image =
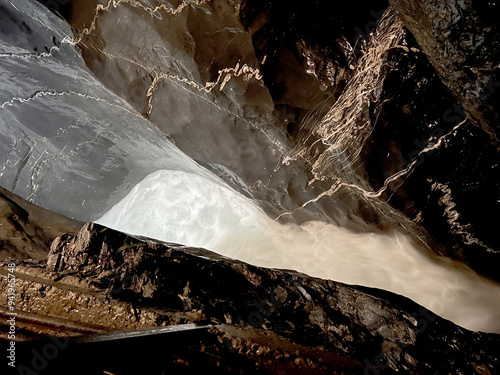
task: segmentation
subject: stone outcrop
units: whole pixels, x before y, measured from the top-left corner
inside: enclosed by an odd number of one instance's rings
[[[187,323],[201,325],[208,336],[197,349],[211,365],[224,369],[231,363],[239,363],[241,373],[251,373],[260,370],[269,373],[299,373],[301,369],[314,373],[392,373],[398,371],[417,373],[461,372],[466,373],[493,373],[500,365],[496,349],[500,343],[499,335],[470,332],[440,318],[406,298],[383,291],[313,278],[291,271],[260,268],[204,250],[134,238],[95,224],[86,224],[78,234],[60,236],[53,243],[46,264],[25,262],[18,266],[20,295],[19,310],[26,314],[43,315],[50,324],[72,322],[76,327],[71,334],[93,331],[101,334],[119,329],[165,326]],[[169,356],[153,358],[155,366],[169,366]],[[104,347],[111,351],[114,344],[110,340]],[[61,355],[57,362],[66,360]]]
[[[498,142],[500,127],[500,112],[497,107],[500,100],[500,67],[499,63],[500,57],[500,26],[497,19],[500,14],[500,3],[491,1],[482,2],[470,0],[462,1],[428,0],[424,1],[412,0],[390,0],[397,13],[414,36],[435,68],[443,82],[457,99],[472,122],[487,132]]]
[[[0,194],[0,259],[12,259],[0,263],[0,288],[8,289],[8,263],[16,258],[16,298],[19,364],[33,367],[33,348],[41,354],[56,336],[65,343],[64,350],[37,373],[58,374],[79,363],[72,373],[217,373],[333,374],[426,373],[466,373],[491,374],[500,372],[499,335],[470,332],[440,318],[407,298],[383,291],[313,278],[296,272],[257,267],[203,250],[132,237],[94,224],[81,224],[47,212],[1,189]],[[176,137],[180,145],[202,162],[207,151],[232,161],[227,167],[239,173],[248,173],[237,160],[249,160],[256,170],[247,179],[263,178],[262,159],[270,158],[259,144],[245,139],[256,131],[248,120],[265,122],[275,116],[287,125],[288,136],[293,141],[298,125],[317,99],[334,101],[349,78],[351,62],[342,47],[343,35],[352,44],[357,25],[374,20],[357,21],[359,9],[341,10],[334,16],[318,13],[328,2],[298,3],[289,15],[290,2],[244,1],[221,0],[190,7],[176,18],[167,18],[174,11],[153,12],[141,2],[125,2],[108,12],[101,9],[95,29],[85,35],[94,20],[97,1],[68,3],[64,14],[72,23],[87,62],[97,75],[145,116]],[[377,191],[387,178],[417,160],[416,169],[390,184],[384,198],[432,235],[436,251],[468,263],[483,274],[497,278],[498,250],[495,222],[484,212],[498,207],[499,154],[484,131],[495,138],[498,133],[497,92],[498,28],[488,10],[497,10],[498,4],[447,3],[392,0],[402,19],[415,35],[418,45],[408,33],[404,44],[390,51],[384,69],[389,70],[377,108],[372,109],[374,132],[362,155],[368,180]],[[199,107],[191,112],[220,116],[232,135],[222,141],[212,129],[200,127],[209,137],[183,138],[200,116],[187,117],[183,106]],[[137,29],[125,44],[117,21],[133,23]],[[176,126],[162,124],[179,107],[182,113]],[[0,317],[6,318],[7,294],[0,296]],[[171,90],[190,91],[189,100],[181,101]],[[449,132],[438,149],[419,154]],[[7,339],[8,325],[1,325],[0,338]],[[202,148],[192,140],[219,147]],[[150,46],[137,55],[136,46]],[[470,120],[454,131],[467,115]],[[164,31],[167,23],[175,32]],[[200,27],[199,19],[211,28]],[[120,353],[119,360],[108,353]]]
[[[80,229],[83,224],[65,217],[41,208],[22,199],[16,195],[11,193],[0,186],[0,259],[12,258],[17,259],[42,259],[46,257],[52,242],[56,237],[64,233],[74,234]]]

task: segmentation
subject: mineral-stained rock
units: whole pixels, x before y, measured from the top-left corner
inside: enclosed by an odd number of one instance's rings
[[[81,228],[82,224],[76,221],[43,209],[22,199],[14,194],[1,187],[0,188],[0,259],[12,258],[21,259],[29,258],[44,259],[49,251],[50,245],[54,238],[64,233],[69,233],[74,234]]]
[[[259,72],[250,36],[241,26],[233,5],[226,0],[215,0],[186,3],[173,1],[157,8],[141,2],[73,1],[72,17],[67,20],[72,26],[87,65],[100,80],[115,93],[129,102],[132,106],[172,139],[181,150],[201,163],[216,163],[230,169],[250,184],[268,176],[261,166],[273,158],[273,152],[268,144],[254,139],[254,130],[268,127],[267,122],[272,123],[273,102]],[[240,164],[240,159],[249,160],[244,169]],[[130,24],[134,25],[134,33],[128,34]],[[253,177],[249,182],[244,178],[247,173]]]
[[[428,0],[424,1],[412,0],[390,0],[397,13],[412,33],[432,63],[443,82],[458,100],[473,123],[489,133],[498,142],[500,127],[500,113],[498,106],[500,99],[499,83],[500,79],[500,26],[498,19],[500,12],[500,3],[493,1],[480,1],[468,0],[462,1]]]
[[[50,374],[69,373],[208,373],[344,373],[348,374],[409,373],[499,373],[499,335],[470,332],[440,318],[410,300],[387,292],[312,278],[296,272],[260,268],[203,250],[137,238],[89,223],[76,236],[71,229],[53,241],[48,260],[16,260],[17,340],[38,339],[47,335],[71,337],[73,343],[39,371]],[[107,85],[123,96],[150,119],[164,125],[174,136],[202,128],[215,141],[209,142],[202,137],[194,138],[203,148],[186,142],[183,146],[203,161],[207,144],[220,146],[208,149],[223,161],[227,155],[235,164],[225,165],[239,173],[245,170],[237,159],[248,160],[260,175],[264,148],[256,142],[244,147],[236,140],[256,131],[243,118],[261,119],[271,113],[274,105],[287,105],[307,108],[307,92],[268,92],[261,80],[244,74],[259,66],[270,49],[257,47],[259,40],[269,42],[284,29],[266,30],[268,12],[258,12],[245,27],[237,22],[239,1],[194,2],[176,17],[169,17],[180,1],[172,1],[171,11],[153,12],[142,2],[99,1],[111,10],[94,12],[98,1],[79,2],[86,22],[75,26],[77,37],[99,15],[94,34],[86,36],[81,44],[88,62],[103,79],[109,73]],[[422,214],[412,217],[426,225],[434,210],[425,211],[425,204],[442,206],[442,212],[453,218],[465,206],[466,218],[478,216],[465,201],[468,192],[490,198],[482,189],[470,188],[478,180],[456,177],[480,167],[486,183],[496,178],[483,161],[494,155],[485,147],[476,166],[473,152],[465,158],[465,167],[436,171],[435,180],[415,185],[414,189],[396,189],[401,207],[411,218],[413,201]],[[386,147],[400,155],[412,154],[412,134],[430,144],[435,141],[426,121],[440,111],[439,105],[431,106],[413,124],[412,133],[393,135],[393,127],[409,119],[401,114],[411,114],[429,102],[399,101],[391,108],[390,94],[382,98],[399,121],[379,115],[384,126],[376,126],[374,156],[385,155]],[[320,42],[298,36],[279,46],[279,53],[289,53],[290,70],[301,68],[298,88],[311,87],[322,94],[321,83],[328,82],[328,61]],[[34,217],[27,208],[6,193],[1,203],[7,218],[5,226],[30,235],[21,257],[43,257],[47,240],[63,231],[43,232],[41,223],[29,224]],[[414,93],[414,81],[424,96],[440,85],[425,68],[421,78],[412,81],[412,64],[421,54],[410,49],[409,55],[394,50],[391,63],[402,69],[387,80],[397,86],[397,73],[410,78],[402,91]],[[223,141],[209,129],[196,126],[199,116],[187,118],[185,113],[222,114],[235,139]],[[136,333],[139,329],[169,326],[181,327],[185,324],[196,324],[196,329],[164,335],[147,336],[110,341],[108,335],[124,330]],[[18,344],[19,365],[33,366],[33,348],[46,355],[47,340]],[[489,109],[470,105],[468,94],[455,93],[473,121],[487,119]],[[395,172],[405,165],[389,164],[386,168],[368,167],[374,185],[383,183],[385,171]],[[471,141],[457,142],[458,156],[470,149],[467,142],[481,142],[485,135],[472,131]],[[0,268],[0,288],[8,290],[8,260]],[[135,31],[124,39],[119,24],[134,24]],[[170,95],[172,90],[191,92],[188,100],[176,102],[181,96]],[[209,20],[210,30],[199,27],[198,19]],[[463,198],[456,204],[450,200],[458,189]],[[8,305],[5,292],[0,296],[0,309]],[[437,201],[427,199],[429,190],[441,196]],[[0,336],[7,339],[8,325],[3,323]],[[426,185],[425,195],[415,196],[415,190]],[[383,142],[389,132],[397,144]],[[132,53],[137,45],[144,47],[141,54]],[[7,245],[23,249],[23,241]],[[178,125],[172,129],[174,108]],[[454,104],[450,97],[443,94],[444,102]],[[6,310],[0,310],[2,318],[8,318]],[[220,51],[222,60],[213,63]],[[275,5],[273,13],[283,16]],[[168,23],[176,33],[165,30]],[[346,60],[338,66],[348,69]],[[304,64],[312,63],[308,74]],[[235,150],[242,150],[233,161]],[[280,2],[285,10],[288,3]]]
[[[208,337],[203,333],[182,351],[179,347],[163,356],[154,357],[155,365],[165,369],[176,363],[169,355],[175,352],[178,360],[188,362],[187,356],[193,350],[212,365],[216,363],[223,373],[231,373],[229,364],[237,364],[240,373],[254,373],[259,369],[266,373],[387,373],[398,371],[417,373],[441,373],[445,372],[482,373],[477,368],[494,373],[500,364],[497,351],[500,341],[499,335],[470,332],[436,316],[429,311],[407,299],[388,292],[312,278],[298,272],[260,268],[204,250],[134,238],[95,224],[86,224],[76,236],[63,235],[53,242],[45,270],[43,264],[26,262],[17,267],[20,292],[19,310],[29,314],[42,315],[54,326],[53,320],[80,322],[80,332],[95,330],[101,333],[111,330],[193,323],[210,326]],[[112,350],[114,343],[110,341],[99,350]],[[82,350],[93,350],[86,343]],[[7,282],[3,272],[1,282]],[[148,343],[158,342],[158,336]],[[63,355],[57,361],[65,361]]]
[[[275,217],[282,212],[278,205],[289,211],[304,201],[317,196],[309,192],[294,206],[289,198],[275,199],[274,194],[292,195],[287,190],[303,192],[301,173],[289,170],[303,170],[302,166],[284,166],[272,176],[273,182],[266,184],[288,145],[286,134],[275,114],[273,100],[263,80],[250,34],[240,23],[237,3],[225,0],[186,2],[178,1],[163,2],[158,8],[149,6],[145,1],[89,1],[73,1],[72,16],[68,19],[87,65],[103,84],[129,103],[174,142],[181,151],[216,174],[237,190],[245,194],[249,191]],[[134,33],[129,33],[130,24],[134,24]]]

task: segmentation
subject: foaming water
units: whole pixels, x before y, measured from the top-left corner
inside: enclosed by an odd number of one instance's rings
[[[385,289],[408,297],[443,317],[469,329],[500,333],[500,286],[479,276],[465,266],[450,260],[427,255],[406,236],[397,232],[387,234],[373,233],[357,233],[323,222],[309,222],[301,226],[289,224],[284,225],[272,220],[251,201],[233,190],[223,183],[194,174],[181,171],[161,170],[148,176],[133,188],[131,192],[100,219],[98,223],[126,232],[190,246],[207,248],[223,255],[259,266],[292,269],[314,276],[348,283]]]

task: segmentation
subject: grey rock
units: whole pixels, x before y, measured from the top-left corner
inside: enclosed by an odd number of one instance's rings
[[[0,260],[9,258],[20,259],[32,258],[33,259],[42,259],[46,257],[50,249],[50,245],[55,238],[65,233],[76,234],[83,224],[79,222],[51,212],[30,203],[0,187]]]

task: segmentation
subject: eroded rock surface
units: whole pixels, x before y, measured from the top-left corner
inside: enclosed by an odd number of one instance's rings
[[[48,260],[16,262],[20,339],[32,339],[47,336],[75,336],[189,323],[210,327],[186,341],[176,339],[177,346],[170,344],[168,357],[163,353],[149,358],[153,373],[176,371],[184,373],[216,368],[222,373],[392,373],[498,373],[499,336],[465,331],[403,297],[373,289],[354,287],[293,272],[259,268],[202,250],[138,239],[89,223],[76,236],[64,223],[46,232],[27,208],[6,193],[0,204],[6,216],[5,229],[22,233],[14,244],[6,233],[3,245],[22,250],[14,256],[44,258],[49,240],[63,232],[70,232],[55,239]],[[169,14],[150,12],[131,2],[102,13],[94,34],[86,37],[83,53],[104,82],[106,74],[116,74],[105,83],[129,101],[143,115],[160,125],[199,161],[211,160],[206,154],[213,152],[219,162],[228,156],[227,168],[245,172],[241,160],[255,161],[251,181],[269,176],[261,167],[264,158],[273,168],[279,156],[279,144],[269,148],[259,143],[270,133],[280,135],[282,129],[254,126],[273,118],[272,111],[285,122],[290,121],[289,136],[311,105],[309,95],[335,96],[349,72],[348,61],[335,60],[314,41],[289,38],[276,49],[258,43],[269,43],[284,30],[268,26],[270,11],[258,9],[239,25],[239,1],[200,3],[168,21],[177,33],[169,34],[162,28]],[[462,254],[464,244],[477,238],[493,249],[499,243],[492,235],[495,223],[483,220],[481,208],[471,204],[478,196],[483,206],[494,207],[497,153],[480,145],[487,142],[483,131],[465,126],[457,133],[429,158],[433,166],[413,174],[403,188],[397,180],[387,192],[395,205],[447,246],[447,254],[475,265],[474,255]],[[397,70],[389,75],[382,98],[384,105],[373,135],[375,146],[367,152],[369,180],[375,188],[382,186],[385,178],[405,167],[423,147],[411,141],[421,139],[425,147],[438,141],[434,130],[450,131],[463,118],[424,60],[423,54],[409,46],[391,51],[387,67]],[[472,77],[445,62],[432,60],[444,82],[448,73],[477,96],[455,92],[456,84],[447,82],[471,119],[492,134],[491,96],[479,107],[474,100],[491,91],[483,73],[496,67],[472,69]],[[190,141],[184,135],[197,130],[200,113],[222,119],[219,125],[231,130],[223,151],[216,147],[220,139],[211,129],[202,129],[210,140],[200,137]],[[117,24],[120,19],[136,26],[135,39],[124,44]],[[254,71],[275,52],[274,69],[261,69],[270,92]],[[460,117],[442,126],[436,125],[442,109],[438,97],[452,110],[442,116]],[[493,258],[479,256],[476,269],[495,272]],[[91,11],[77,32],[91,25],[97,0],[86,4]],[[7,288],[6,261],[0,271],[1,289]],[[162,347],[162,338],[134,343]],[[68,143],[62,142],[52,153],[60,158]],[[152,47],[134,59],[136,45]],[[212,28],[208,31],[196,24],[197,19],[205,19]],[[279,71],[285,64],[289,72],[299,73],[292,79]],[[329,66],[336,67],[338,81],[331,81]],[[98,113],[99,119],[112,109],[109,103]],[[98,352],[116,349],[115,344],[104,344]],[[125,164],[111,156],[110,168]],[[301,182],[290,185],[288,193],[303,186]],[[388,151],[399,158],[383,161]],[[422,44],[428,55],[435,44]],[[260,136],[242,142],[243,134]],[[155,147],[150,156],[156,160],[158,153]],[[400,94],[390,90],[401,84]],[[137,137],[137,128],[126,132]],[[400,125],[412,123],[410,131]],[[59,46],[44,49],[59,52]],[[0,305],[7,306],[4,293]],[[181,3],[172,1],[172,10]],[[8,59],[19,59],[15,52]],[[39,46],[28,47],[37,53]],[[77,151],[83,143],[72,146]]]
[[[334,8],[329,0],[320,0],[305,2],[293,0],[288,1],[240,0],[240,19],[245,28],[251,35],[256,55],[259,61],[264,81],[269,89],[275,105],[275,113],[287,127],[290,138],[295,141],[300,127],[306,118],[312,115],[319,121],[339,96],[352,75],[362,42],[374,29],[383,12],[389,5],[387,1],[379,0],[368,3],[336,3]]]
[[[425,228],[436,242],[432,246],[436,252],[463,261],[479,272],[498,280],[498,271],[500,242],[495,234],[495,220],[491,220],[500,208],[498,198],[500,194],[500,154],[488,135],[469,120],[459,104],[442,83],[428,59],[414,39],[411,33],[407,32],[402,45],[389,51],[387,64],[389,72],[384,82],[380,103],[373,117],[373,134],[364,149],[365,168],[369,181],[376,190],[382,189],[387,179],[403,171],[399,178],[391,180],[382,198],[403,212],[417,224]]]

